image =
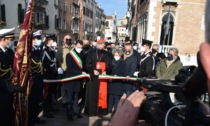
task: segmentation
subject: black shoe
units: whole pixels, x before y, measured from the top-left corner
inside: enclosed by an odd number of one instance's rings
[[[30,124],[29,122],[28,126],[36,126],[34,124]]]
[[[77,117],[78,119],[82,119],[83,118],[82,115],[78,114]]]
[[[55,118],[53,114],[49,112],[45,112],[43,115],[44,117],[49,118]]]
[[[68,121],[73,121],[73,116],[72,116],[68,114],[67,117]]]
[[[39,118],[37,118],[37,121],[36,119],[35,124],[45,124],[46,122],[46,121]]]

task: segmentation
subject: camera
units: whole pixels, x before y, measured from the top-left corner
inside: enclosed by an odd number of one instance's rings
[[[170,80],[166,80],[148,79],[145,78],[141,80],[140,84],[142,88],[146,88],[149,90],[144,94],[147,96],[147,100],[142,104],[140,111],[139,119],[143,119],[148,123],[153,126],[190,126],[197,125],[201,126],[210,125],[210,117],[207,116],[208,113],[210,113],[208,105],[204,104],[200,99],[201,95],[205,94],[207,90],[206,77],[205,73],[200,62],[199,53],[198,55],[198,67],[192,66],[183,67],[179,72],[174,81]],[[169,93],[175,93],[175,99],[179,102],[173,103],[170,98]]]

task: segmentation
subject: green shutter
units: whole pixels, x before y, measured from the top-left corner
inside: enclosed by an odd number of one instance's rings
[[[1,14],[2,18],[1,16],[2,20],[2,21],[6,22],[6,16],[5,9],[5,5],[3,5],[5,4],[1,5]]]
[[[45,23],[46,27],[49,27],[49,16],[47,15],[45,19]]]
[[[18,4],[18,23],[21,24],[21,13],[22,5],[20,4]]]
[[[21,12],[21,21],[20,19],[21,22],[20,23],[22,24],[24,20],[25,14],[25,9],[22,9]]]

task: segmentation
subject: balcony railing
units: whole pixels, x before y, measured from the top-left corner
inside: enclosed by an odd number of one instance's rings
[[[48,0],[35,0],[35,4],[39,6],[46,5],[48,5]]]
[[[79,13],[73,13],[73,15],[72,19],[79,19],[80,17]]]
[[[40,30],[48,29],[50,27],[48,26],[44,23],[38,24],[38,23],[34,25],[34,28],[37,29],[42,29]]]
[[[160,46],[159,51],[160,53],[161,51],[166,54],[167,54],[171,48],[174,48],[176,46],[168,45],[162,45],[164,46]]]
[[[179,1],[181,0],[162,0],[163,4],[167,4],[165,3],[171,4],[169,3],[174,4],[179,4]]]
[[[74,28],[76,29],[73,29],[73,34],[78,34],[79,33],[79,29],[78,28]]]
[[[4,21],[0,20],[0,26],[5,26],[7,23]]]

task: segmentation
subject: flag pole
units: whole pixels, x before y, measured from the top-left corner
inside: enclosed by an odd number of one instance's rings
[[[167,23],[166,24],[166,28],[164,36],[164,38],[161,43],[161,52],[163,52],[163,46],[169,31],[170,19],[170,11],[171,5],[169,5],[168,14]]]
[[[28,126],[28,99],[32,84],[31,65],[31,60],[32,42],[32,38],[34,26],[33,24],[34,20],[34,0],[28,0],[27,5],[28,5],[26,9],[26,14],[24,19],[24,23],[22,25],[18,42],[16,49],[14,60],[13,69],[14,73],[13,75],[12,82],[13,84],[22,86],[26,88],[26,90],[24,93],[20,93],[16,92],[14,95],[14,100],[13,104],[15,113],[15,126]]]

